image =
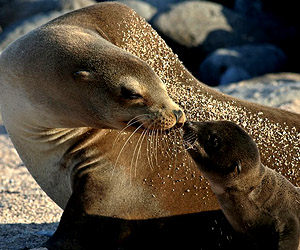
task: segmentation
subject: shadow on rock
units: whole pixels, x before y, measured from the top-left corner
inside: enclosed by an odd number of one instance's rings
[[[7,134],[7,132],[4,126],[2,125],[0,125],[0,134]]]
[[[30,224],[16,223],[14,224],[0,224],[0,249],[29,249],[42,246],[49,238],[53,234],[57,227],[58,223],[48,223],[38,224],[32,223]]]

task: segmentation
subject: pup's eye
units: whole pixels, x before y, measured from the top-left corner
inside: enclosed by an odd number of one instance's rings
[[[230,173],[233,172],[235,172],[237,175],[241,173],[242,169],[241,163],[239,161],[234,163],[228,168],[228,169]]]
[[[220,140],[218,136],[214,134],[208,136],[208,140],[207,143],[210,148],[218,148],[220,144]]]
[[[124,99],[130,99],[128,100],[139,99],[143,97],[141,95],[137,93],[132,90],[129,89],[125,87],[121,87],[121,94]]]

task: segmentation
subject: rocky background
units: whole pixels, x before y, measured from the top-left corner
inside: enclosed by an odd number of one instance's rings
[[[121,0],[125,4],[134,9],[150,23],[165,40],[195,77],[201,81],[223,92],[243,99],[300,113],[300,70],[299,66],[300,28],[300,23],[298,19],[298,9],[294,0],[279,1],[267,0],[213,0],[209,1],[159,0]],[[9,139],[0,116],[0,249],[28,249],[40,246],[56,228],[62,211],[56,204],[49,199],[32,178],[22,163]],[[0,52],[16,39],[37,27],[67,12],[96,3],[96,0],[0,0]]]

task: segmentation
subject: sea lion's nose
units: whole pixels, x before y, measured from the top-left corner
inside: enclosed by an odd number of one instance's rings
[[[184,115],[183,111],[179,110],[173,110],[173,113],[176,119],[176,122],[179,123],[184,123],[185,121]]]

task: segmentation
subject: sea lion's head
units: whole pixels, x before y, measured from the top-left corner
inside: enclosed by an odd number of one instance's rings
[[[211,122],[188,122],[184,127],[184,139],[188,146],[188,151],[191,156],[205,177],[214,183],[222,184],[226,185],[233,182],[233,180],[240,179],[259,169],[260,165],[260,158],[258,149],[256,144],[250,136],[241,127],[234,123],[229,121],[213,121]]]
[[[90,109],[97,111],[93,114],[100,116],[98,118],[101,122],[102,126],[117,128],[122,128],[128,123],[136,127],[140,125],[145,128],[166,130],[171,128],[176,125],[181,126],[186,120],[184,112],[168,95],[165,85],[147,63],[134,56],[115,48],[101,58],[101,64],[96,68],[84,67],[84,69],[73,72],[73,80],[84,89],[84,85],[88,86],[94,90],[87,94],[89,101]],[[105,63],[105,67],[101,66]]]
[[[6,72],[7,77],[14,78],[14,83],[10,87],[12,93],[20,92],[19,96],[25,97],[18,107],[19,115],[27,114],[25,118],[28,124],[32,123],[45,127],[79,127],[112,128],[119,129],[125,127],[128,122],[134,126],[140,126],[144,128],[165,130],[184,123],[186,119],[183,111],[168,95],[165,85],[149,65],[139,58],[116,46],[102,37],[96,32],[81,27],[66,25],[51,26],[46,25],[23,37],[14,43],[14,45],[5,50],[2,55],[2,62],[9,65],[11,72]],[[13,55],[22,54],[19,61],[12,61],[8,59]]]

